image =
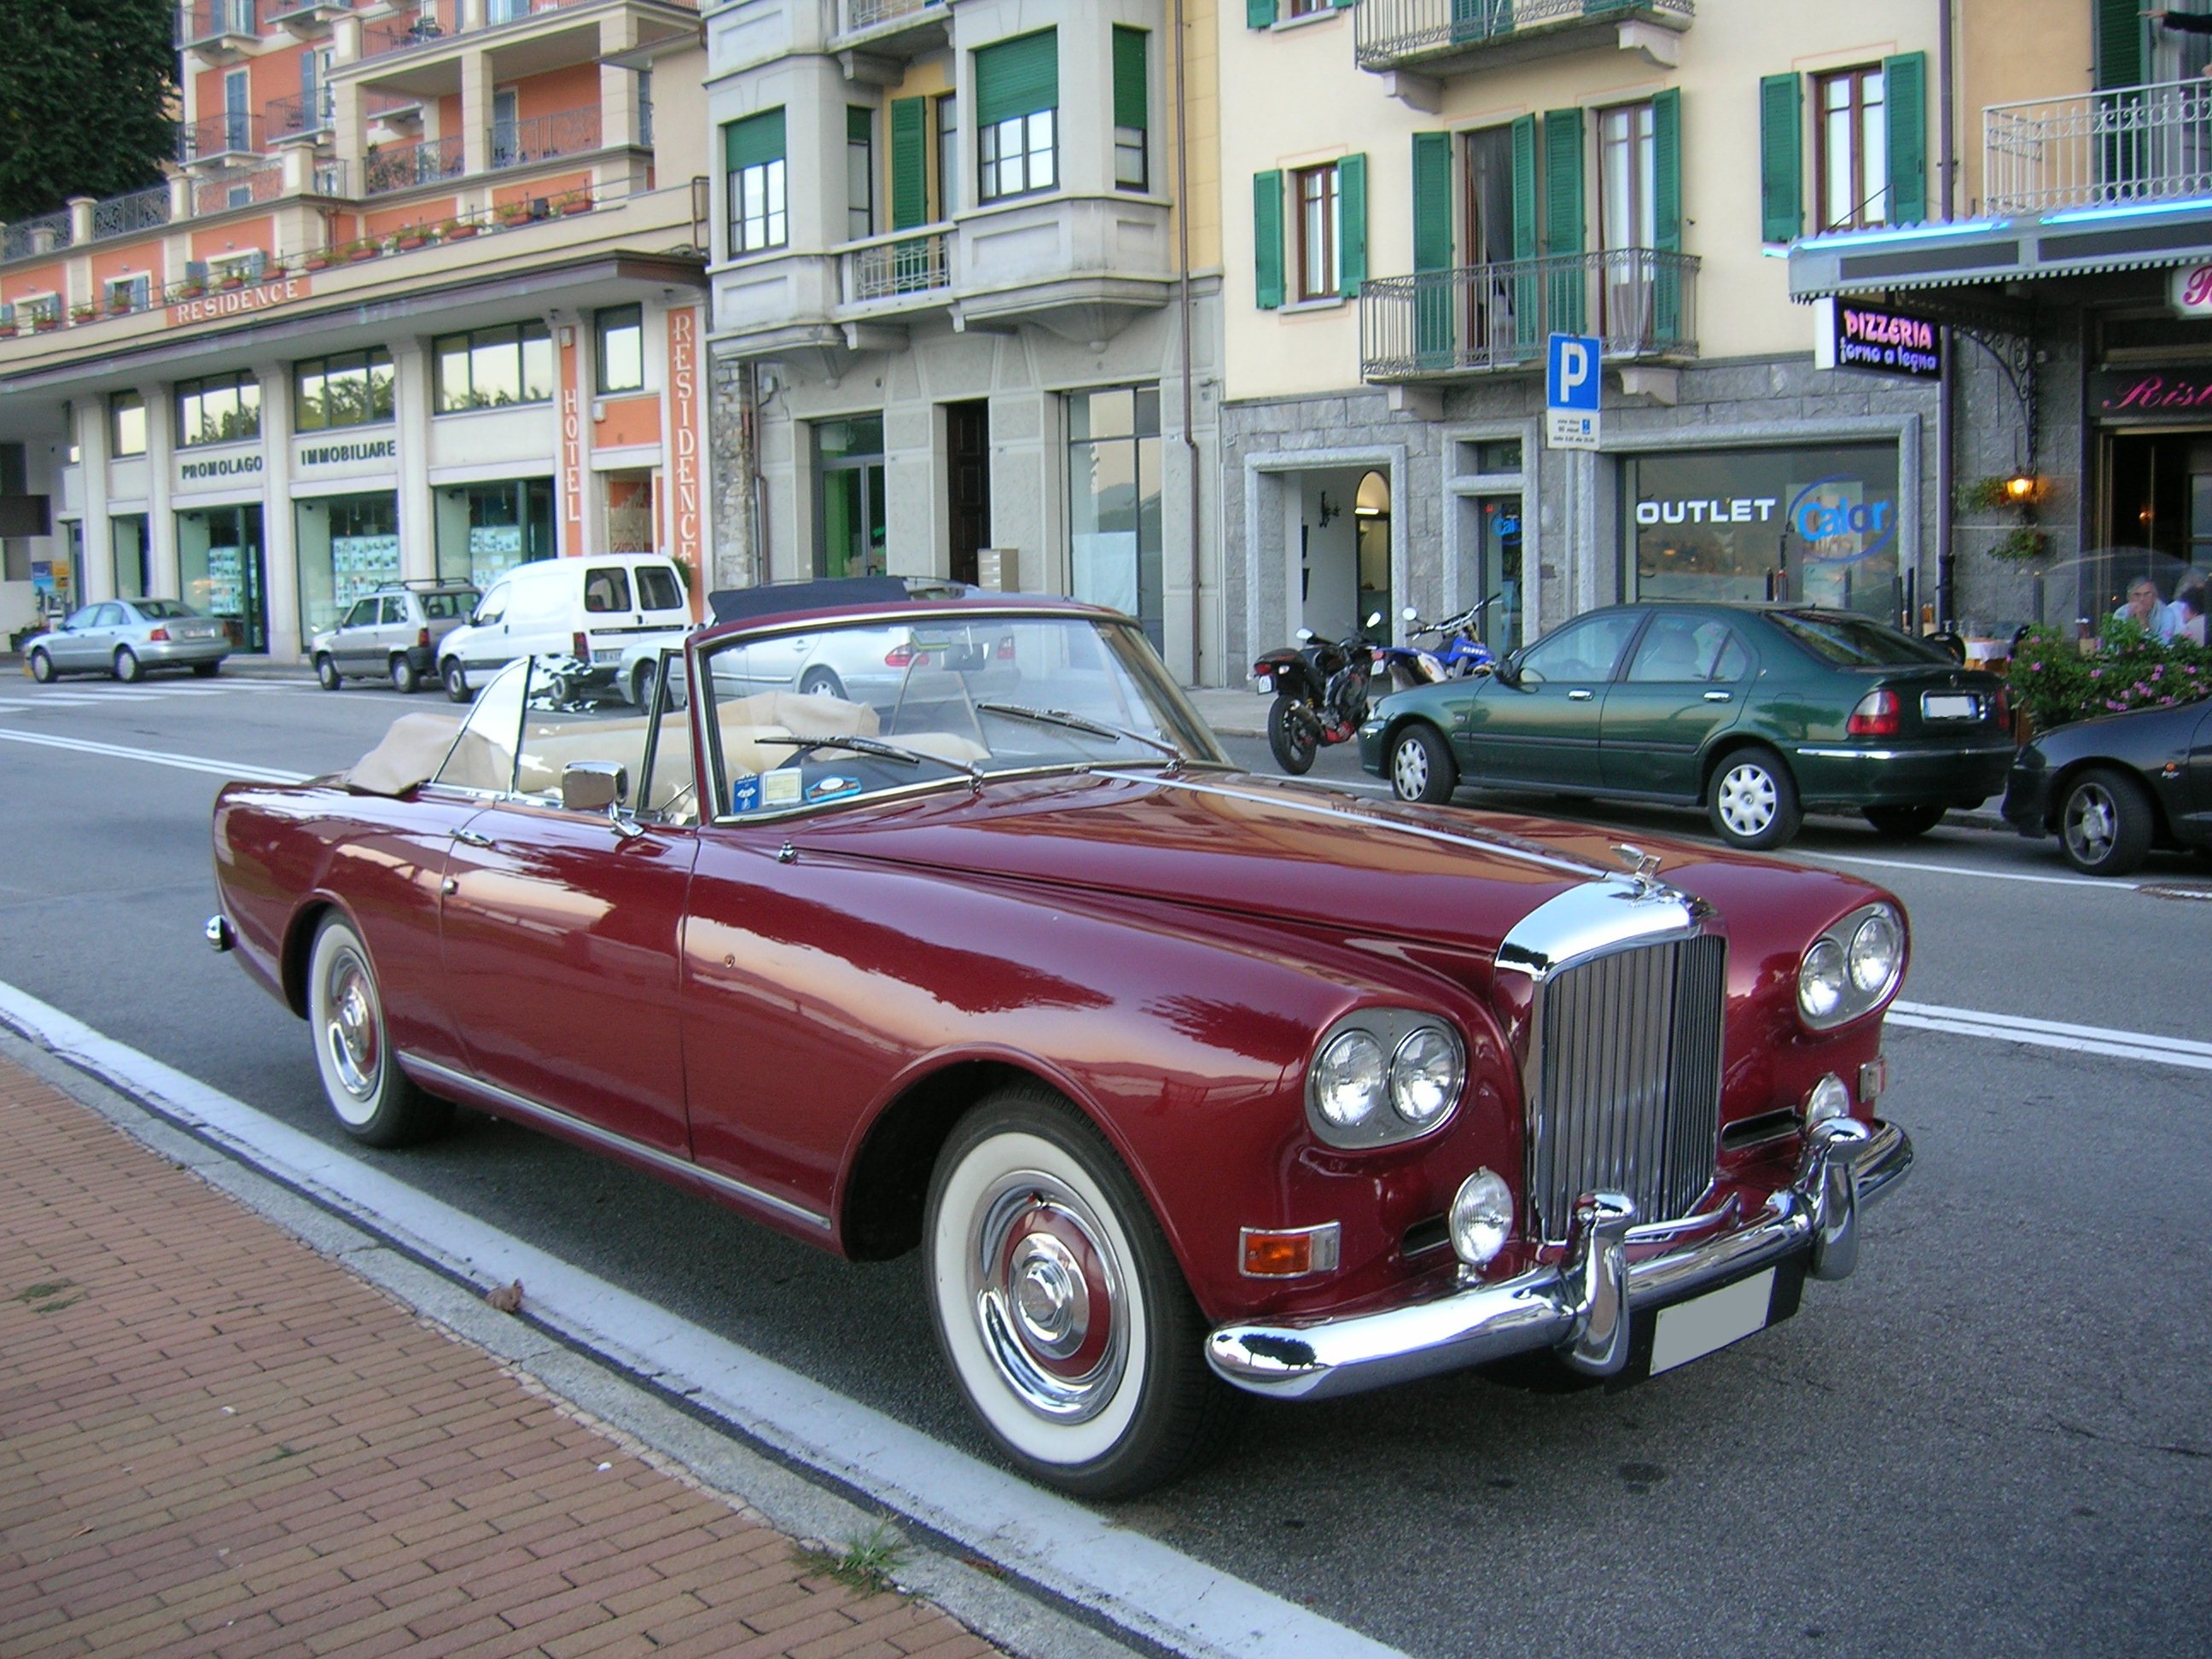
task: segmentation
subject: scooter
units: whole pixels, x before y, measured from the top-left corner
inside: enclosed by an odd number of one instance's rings
[[[1410,635],[1416,637],[1431,634],[1447,636],[1440,651],[1425,651],[1412,646],[1387,645],[1376,647],[1377,665],[1389,671],[1394,691],[1449,679],[1471,678],[1492,672],[1497,656],[1475,634],[1481,612],[1502,596],[1494,593],[1460,614],[1436,623],[1424,623],[1411,606],[1401,613]]]
[[[1332,643],[1302,628],[1297,646],[1269,652],[1255,662],[1253,674],[1275,693],[1268,719],[1268,738],[1275,759],[1286,773],[1301,776],[1310,769],[1318,749],[1352,739],[1367,711],[1369,679],[1376,660],[1376,648],[1359,633]],[[1382,618],[1378,611],[1367,618],[1366,628],[1378,627]]]

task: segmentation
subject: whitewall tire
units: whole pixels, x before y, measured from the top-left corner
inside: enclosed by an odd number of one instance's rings
[[[450,1122],[451,1107],[422,1093],[402,1073],[389,1047],[378,981],[367,948],[350,923],[335,914],[323,921],[310,956],[308,993],[310,1029],[326,1098],[341,1126],[350,1136],[367,1144],[390,1148],[437,1134]]]

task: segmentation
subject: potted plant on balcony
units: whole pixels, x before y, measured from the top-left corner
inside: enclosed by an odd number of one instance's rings
[[[106,298],[105,305],[107,314],[116,316],[127,314],[134,308],[131,295],[128,289],[111,293]]]
[[[345,245],[345,256],[349,262],[361,262],[377,257],[381,251],[381,244],[375,238],[363,238]]]
[[[441,228],[441,240],[448,240],[464,239],[476,235],[481,228],[476,218],[464,216],[457,217],[445,223]]]
[[[196,299],[204,295],[206,289],[204,281],[196,278],[188,278],[174,286],[173,292],[178,299]]]
[[[395,252],[406,252],[416,250],[427,245],[430,240],[430,231],[427,226],[416,224],[403,227],[395,235],[393,240]]]
[[[309,271],[319,270],[328,268],[332,262],[332,252],[329,250],[319,249],[310,251],[302,257],[302,269]]]
[[[72,324],[81,324],[96,319],[100,314],[100,307],[91,303],[82,303],[71,307],[70,315]]]
[[[592,197],[588,191],[580,191],[560,198],[556,204],[556,210],[563,216],[589,212],[593,205]]]
[[[529,205],[526,200],[517,198],[498,204],[495,210],[500,224],[504,228],[512,228],[526,221],[530,216]]]
[[[244,287],[245,276],[243,270],[234,268],[224,270],[216,280],[216,287],[222,291],[233,290]]]
[[[34,313],[33,319],[33,331],[37,332],[54,331],[61,326],[63,318],[58,307],[40,310]]]

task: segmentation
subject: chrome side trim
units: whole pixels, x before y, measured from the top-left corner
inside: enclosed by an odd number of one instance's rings
[[[795,1219],[827,1233],[832,1229],[829,1216],[735,1180],[474,1077],[404,1051],[397,1055],[404,1072],[428,1086],[445,1088],[493,1103],[496,1110],[524,1121],[545,1125],[602,1150],[633,1158],[686,1182],[699,1184],[734,1200]]]
[[[234,949],[236,943],[234,930],[226,915],[219,912],[209,917],[204,927],[204,937],[210,948],[220,954]]]

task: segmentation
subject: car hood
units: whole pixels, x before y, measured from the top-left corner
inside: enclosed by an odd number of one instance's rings
[[[1716,904],[1739,937],[1748,917],[1755,931],[1798,941],[1877,890],[1854,878],[1703,846],[1515,814],[1407,806],[1288,779],[1227,772],[1149,773],[1132,771],[994,781],[975,793],[932,794],[874,815],[820,817],[790,830],[796,849],[928,866],[955,874],[1031,882],[1274,920],[1346,935],[1383,933],[1489,953],[1518,921],[1560,892],[1595,881],[1622,882],[1638,854],[1656,855],[1658,879]]]

